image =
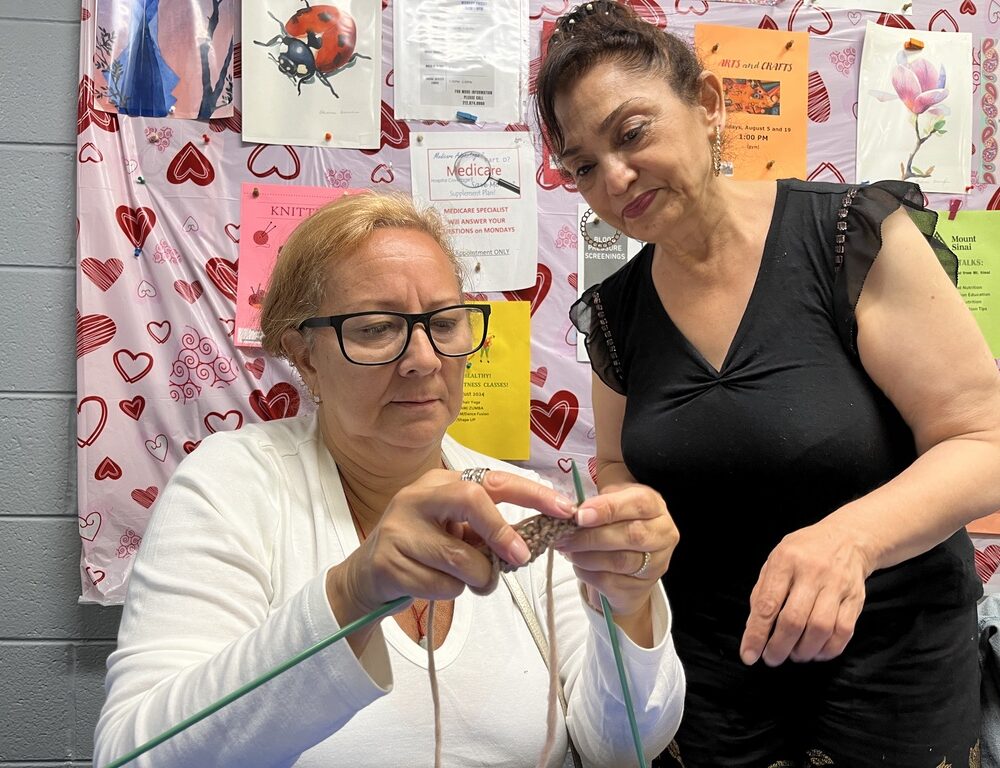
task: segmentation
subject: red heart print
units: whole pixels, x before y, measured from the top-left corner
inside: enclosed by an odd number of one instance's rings
[[[234,335],[235,327],[235,318],[219,318],[220,323],[227,329],[227,335],[231,337]]]
[[[155,486],[150,486],[143,489],[133,489],[130,494],[132,499],[148,510],[153,504],[158,496],[158,488]]]
[[[675,0],[675,11],[681,14],[687,14],[692,12],[696,15],[704,15],[708,10],[708,4],[707,0],[684,0],[684,6],[682,9],[682,0]]]
[[[630,6],[642,19],[662,29],[667,26],[667,19],[665,14],[658,4],[657,0],[626,0],[626,4]],[[701,12],[696,15],[702,15],[704,11]]]
[[[876,23],[887,27],[914,30],[913,25],[903,16],[896,14],[881,13]]]
[[[765,14],[758,25],[758,29],[772,30],[776,31],[779,29],[777,24],[773,18],[769,15]]]
[[[242,133],[242,116],[240,110],[234,107],[232,116],[220,118],[209,118],[209,127],[214,132],[221,132],[227,129],[239,135]]]
[[[812,181],[817,179],[839,183],[846,183],[843,175],[835,165],[829,162],[824,162],[819,165],[808,175],[807,180]]]
[[[98,534],[102,524],[102,517],[100,513],[96,511],[92,511],[85,516],[78,516],[79,536],[85,540],[93,542]]]
[[[543,387],[547,379],[548,372],[546,366],[542,366],[535,370],[530,372],[530,380],[532,384],[540,388]]]
[[[301,162],[293,147],[282,145],[273,145],[259,144],[251,153],[247,162],[248,169],[256,178],[264,178],[274,175],[286,180],[290,180],[298,177],[301,170]],[[286,153],[280,156],[281,163],[268,159],[268,156],[282,152]]]
[[[830,118],[831,112],[829,93],[821,76],[818,71],[811,71],[808,77],[808,107],[807,114],[809,119],[816,123],[826,122]]]
[[[124,399],[119,402],[119,408],[127,415],[134,420],[138,421],[145,408],[146,402],[144,397],[138,395],[130,399]]]
[[[227,223],[224,228],[225,234],[232,242],[237,244],[240,242],[239,235],[240,225],[235,223]]]
[[[152,321],[146,324],[147,333],[159,344],[165,343],[169,338],[171,334],[171,323],[168,321]]]
[[[976,15],[977,9],[974,3],[970,0],[963,0],[959,10],[960,14]]]
[[[215,173],[214,168],[208,159],[191,141],[183,146],[170,163],[167,170],[166,177],[169,182],[176,185],[189,181],[203,187],[210,185],[215,180]]]
[[[203,422],[210,433],[229,430],[236,430],[241,428],[243,424],[243,416],[241,412],[237,410],[229,410],[225,413],[211,412],[204,417]]]
[[[588,460],[588,472],[592,480],[596,484],[597,482],[597,462],[596,457],[590,457]]]
[[[81,262],[81,268],[85,275],[102,291],[106,291],[115,283],[122,273],[124,265],[120,259],[112,258],[102,261],[95,258],[84,258]]]
[[[102,460],[96,469],[94,477],[98,481],[109,479],[116,480],[122,478],[122,471],[120,466],[111,458],[106,456]]]
[[[95,586],[105,579],[107,573],[103,570],[94,568],[88,565],[85,570],[90,579]]]
[[[259,357],[251,361],[244,364],[247,371],[250,372],[258,381],[262,378],[265,368],[265,361],[263,357]]]
[[[578,276],[576,272],[574,272],[567,275],[567,282],[576,292],[578,284]]]
[[[145,352],[133,353],[127,349],[121,349],[115,352],[113,359],[115,368],[127,383],[134,383],[145,377],[153,367],[153,359],[151,355]]]
[[[1000,567],[1000,546],[991,543],[982,550],[976,549],[975,554],[975,565],[977,573],[983,584],[988,582]]]
[[[232,73],[234,78],[242,78],[242,50],[241,43],[236,42],[233,48],[233,58]],[[234,114],[239,114],[239,113],[234,106]],[[241,131],[237,131],[239,134]]]
[[[928,25],[928,31],[945,32],[959,32],[959,25],[949,11],[942,8],[933,14]]]
[[[155,458],[161,462],[165,462],[169,446],[169,441],[165,434],[157,434],[155,438],[146,440],[144,444],[147,451]]]
[[[806,28],[808,32],[815,35],[820,36],[828,34],[833,29],[833,21],[831,15],[825,10],[817,6],[814,10],[819,10],[827,23],[827,27],[824,31],[811,25]],[[794,23],[800,9],[806,0],[797,0],[789,17],[787,24],[788,31],[794,31]]]
[[[991,198],[987,206],[987,210],[1000,210],[1000,189],[998,189]]]
[[[238,260],[231,261],[218,257],[212,257],[206,263],[206,271],[209,278],[212,283],[224,297],[235,303],[236,299],[238,268]]]
[[[394,69],[390,69],[386,76],[385,81],[386,86],[390,88],[394,88]]]
[[[511,301],[526,300],[531,302],[530,315],[534,315],[537,309],[544,300],[551,286],[552,278],[551,270],[541,262],[537,266],[535,285],[529,288],[513,291],[502,291],[504,297]]]
[[[570,432],[577,419],[579,411],[579,405],[577,397],[571,392],[567,390],[558,390],[548,402],[531,399],[529,410],[531,431],[552,447],[559,450]]]
[[[196,280],[189,283],[183,280],[176,280],[173,285],[176,292],[187,302],[192,304],[203,294],[203,288],[200,282]]]
[[[545,15],[556,17],[560,16],[569,6],[569,0],[562,0],[562,5],[558,8],[550,7],[544,3],[538,13],[528,16],[532,20],[536,20]]]
[[[265,421],[290,417],[297,414],[300,402],[298,392],[292,385],[285,382],[279,382],[272,387],[266,395],[259,389],[252,391],[248,398],[251,407],[258,416]]]
[[[397,149],[403,149],[408,148],[410,131],[405,122],[395,120],[393,108],[383,100],[381,106],[381,132],[379,149],[368,149],[360,150],[365,154],[371,155],[378,152],[387,145]]]
[[[110,341],[115,335],[117,328],[113,320],[109,316],[99,314],[83,315],[77,314],[76,349],[76,357],[79,358],[98,349]]]
[[[157,217],[154,211],[149,207],[131,208],[126,205],[120,205],[116,210],[115,214],[117,222],[131,244],[135,247],[141,249],[156,222]]]
[[[114,113],[95,109],[94,103],[97,90],[94,81],[88,76],[84,75],[80,82],[78,93],[78,112],[77,127],[78,135],[82,133],[92,124],[99,128],[108,132],[117,132],[119,128],[118,115]]]
[[[370,176],[372,183],[392,183],[394,180],[394,174],[391,167],[384,163],[381,163],[375,167]]]
[[[103,161],[103,155],[99,149],[91,142],[86,142],[81,148],[78,153],[78,159],[79,163],[98,163]]]
[[[565,457],[560,457],[557,461],[557,465],[562,472],[567,473],[571,472],[573,463],[573,459]]]
[[[108,412],[105,400],[101,396],[91,395],[81,399],[76,410],[78,415],[77,426],[78,430],[77,441],[78,446],[82,448],[92,445],[101,434],[106,424]],[[96,422],[95,427],[84,437],[80,438],[79,431],[81,426]],[[81,412],[86,408],[88,414],[81,416]],[[97,408],[97,413],[92,412]]]
[[[201,441],[191,441],[189,440],[184,442],[183,447],[185,454],[189,454],[192,452],[200,445]]]

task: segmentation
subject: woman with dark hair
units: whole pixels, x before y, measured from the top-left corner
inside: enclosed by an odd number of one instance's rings
[[[721,175],[726,114],[722,84],[681,41],[611,0],[593,0],[560,17],[537,81],[537,114],[549,147],[597,217],[647,245],[629,264],[585,293],[570,315],[587,340],[592,366],[599,486],[649,485],[662,495],[682,537],[664,578],[675,614],[675,641],[689,681],[684,716],[673,753],[688,768],[822,765],[927,767],[978,765],[979,703],[975,605],[981,593],[964,524],[1000,507],[1000,378],[984,340],[953,285],[958,261],[932,234],[936,219],[913,184],[834,185],[793,180],[738,182]]]

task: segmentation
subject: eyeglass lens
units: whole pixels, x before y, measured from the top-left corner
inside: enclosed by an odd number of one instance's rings
[[[341,330],[342,341],[347,358],[359,363],[377,363],[391,361],[402,353],[407,343],[408,325],[406,318],[396,315],[380,313],[367,313],[344,320]],[[426,327],[433,345],[438,352],[447,356],[459,356],[470,354],[482,343],[485,333],[484,314],[476,307],[445,308],[428,316]]]

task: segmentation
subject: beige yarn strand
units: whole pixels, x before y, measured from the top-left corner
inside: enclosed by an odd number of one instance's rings
[[[549,641],[547,724],[546,740],[537,764],[537,768],[545,768],[555,747],[558,723],[558,691],[559,687],[558,668],[558,654],[556,641],[553,587],[554,550],[550,546],[564,534],[576,529],[575,520],[556,519],[541,515],[535,515],[514,526],[528,545],[530,553],[529,564],[548,549],[546,568],[546,629]],[[442,725],[439,690],[434,657],[434,621],[435,601],[430,601],[428,606],[427,635],[428,672],[433,706],[435,747],[434,768],[442,768]],[[491,593],[498,584],[500,571],[507,573],[515,571],[518,567],[500,559],[492,550],[483,549],[493,563],[493,573],[489,584],[480,589],[469,588],[476,594],[485,595]]]

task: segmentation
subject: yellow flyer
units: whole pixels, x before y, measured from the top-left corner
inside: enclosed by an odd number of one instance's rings
[[[481,349],[469,356],[466,365],[463,406],[457,419],[448,430],[449,435],[471,449],[505,460],[525,460],[529,458],[530,428],[529,420],[530,346],[530,301],[494,301],[489,303],[491,310],[486,341]]]
[[[758,180],[784,178],[806,178],[808,51],[808,32],[785,32],[697,23],[695,27],[695,48],[705,66],[723,80],[727,115],[723,141],[723,173],[739,180]]]
[[[947,213],[939,215],[937,233],[959,258],[959,289],[967,305],[972,312],[995,358],[1000,359],[1000,254],[996,245],[1000,242],[1000,211],[969,211],[956,213],[954,220],[949,220]]]

